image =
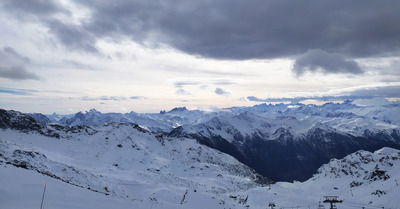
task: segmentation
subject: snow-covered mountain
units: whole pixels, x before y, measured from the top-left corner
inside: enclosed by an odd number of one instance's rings
[[[51,115],[46,115],[51,122],[62,125],[100,125],[112,122],[133,122],[152,131],[163,132],[169,132],[173,129],[183,125],[193,125],[205,122],[213,118],[228,115],[238,115],[245,112],[249,112],[262,118],[272,120],[281,116],[290,116],[302,121],[307,120],[314,123],[326,123],[334,128],[347,132],[351,132],[357,134],[363,134],[358,130],[376,126],[378,130],[392,126],[398,127],[400,124],[400,104],[394,103],[389,105],[373,106],[358,106],[348,100],[342,103],[327,103],[323,105],[287,104],[279,104],[273,105],[262,104],[249,107],[234,107],[212,112],[208,112],[196,110],[189,110],[185,107],[179,107],[167,112],[162,110],[160,113],[138,113],[132,112],[123,114],[121,113],[102,113],[94,109],[84,112],[79,112],[74,115],[59,115],[55,113]],[[30,114],[39,121],[49,122],[40,113]]]
[[[81,126],[65,127],[57,125],[45,125],[32,121],[32,117],[13,111],[6,111],[7,115],[3,112],[0,134],[0,158],[1,170],[8,170],[9,165],[34,171],[69,184],[95,192],[124,200],[141,207],[148,208],[154,204],[161,208],[191,207],[203,199],[208,201],[210,205],[219,206],[230,192],[245,190],[250,188],[268,183],[268,179],[258,174],[248,167],[238,162],[235,158],[200,144],[191,139],[166,137],[161,135],[155,135],[133,123],[110,123],[106,125]],[[227,203],[226,207],[235,207]]]
[[[237,195],[249,197],[247,202],[251,207],[254,205],[261,205],[268,206],[269,202],[274,202],[277,208],[317,208],[320,204],[329,209],[329,204],[322,203],[325,199],[324,196],[337,196],[343,203],[336,203],[337,208],[399,208],[400,202],[399,196],[400,194],[400,151],[392,148],[383,148],[372,153],[367,151],[358,151],[341,159],[333,159],[328,163],[318,169],[318,173],[308,180],[304,182],[297,182],[291,183],[283,182],[279,182],[268,187],[259,187],[250,189]]]
[[[400,105],[395,103],[389,105],[373,106],[359,106],[350,101],[346,101],[342,103],[327,103],[323,105],[288,104],[262,104],[251,107],[234,107],[212,112],[207,112],[196,110],[189,110],[184,107],[175,108],[170,111],[162,111],[158,113],[138,113],[132,112],[123,114],[119,113],[102,113],[94,109],[84,113],[80,112],[69,118],[65,117],[57,122],[51,122],[66,127],[77,125],[99,125],[116,122],[121,123],[135,123],[149,131],[174,137],[192,138],[205,145],[219,150],[233,156],[241,162],[247,165],[264,175],[277,180],[291,181],[296,180],[304,181],[312,176],[322,164],[326,163],[333,158],[340,158],[361,149],[372,151],[385,147],[400,148]]]
[[[278,207],[306,208],[310,207],[315,208],[324,200],[324,196],[337,196],[343,203],[337,204],[338,208],[399,208],[400,150],[384,148],[375,152],[359,151],[339,160],[333,159],[327,164],[323,165],[312,178],[304,182],[265,184],[266,180],[247,167],[228,155],[219,152],[197,143],[192,139],[155,136],[147,131],[132,124],[112,124],[97,126],[77,126],[71,131],[52,129],[58,133],[59,138],[46,136],[34,129],[19,131],[11,127],[0,130],[0,189],[0,208],[24,208],[39,204],[44,184],[48,183],[44,204],[46,208],[155,208],[266,208],[272,202]]]
[[[170,132],[172,129],[184,124],[193,124],[208,118],[212,115],[217,113],[209,113],[201,111],[196,110],[190,111],[184,107],[175,108],[170,111],[162,111],[158,114],[150,113],[146,113],[142,114],[131,111],[131,112],[123,114],[121,113],[102,113],[94,109],[84,112],[79,112],[72,116],[66,115],[68,116],[64,117],[57,115],[60,120],[53,120],[57,117],[52,117],[56,114],[48,115],[49,118],[53,118],[52,123],[56,124],[72,126],[77,125],[100,125],[113,122],[124,123],[129,122],[138,124],[142,127],[154,132]],[[33,117],[38,114],[32,114]]]
[[[333,158],[340,158],[361,149],[372,151],[385,147],[400,148],[400,127],[394,118],[389,122],[371,116],[371,111],[365,111],[366,107],[359,107],[348,102],[341,104],[329,103],[321,106],[309,105],[262,105],[245,108],[233,108],[233,112],[221,113],[207,121],[195,124],[185,124],[173,130],[169,135],[174,136],[183,136],[196,139],[202,143],[236,157],[240,161],[253,168],[260,173],[276,180],[292,181],[297,180],[303,181],[311,177],[321,165]],[[382,107],[382,111],[376,111],[376,116],[384,112],[400,112],[399,106],[393,105]],[[369,113],[365,115],[357,115],[361,112]]]
[[[28,207],[39,202],[44,183],[48,182],[48,187],[46,207],[61,208],[125,208],[130,207],[151,208],[267,208],[271,201],[278,207],[316,207],[327,196],[336,196],[344,202],[337,206],[343,208],[363,207],[368,208],[398,208],[400,191],[398,184],[400,179],[400,151],[392,148],[383,148],[373,153],[366,151],[358,151],[339,160],[333,159],[318,169],[317,173],[307,181],[290,183],[280,182],[271,185],[269,180],[230,156],[198,143],[202,139],[175,133],[181,130],[197,130],[205,136],[211,137],[211,142],[219,141],[228,152],[236,146],[248,146],[247,142],[271,142],[271,147],[264,147],[271,158],[278,155],[288,158],[287,153],[295,153],[296,159],[308,158],[304,154],[310,151],[309,147],[299,146],[301,141],[312,141],[316,147],[335,147],[341,137],[351,147],[358,138],[349,134],[338,131],[321,122],[316,125],[311,121],[296,118],[292,116],[280,116],[273,119],[247,111],[238,111],[236,115],[226,111],[192,126],[184,125],[174,130],[171,134],[153,133],[134,123],[110,123],[103,125],[91,125],[63,126],[55,124],[43,124],[35,120],[32,116],[15,111],[0,110],[0,185],[0,208]],[[272,143],[283,143],[281,148],[292,143],[293,150],[279,150]],[[371,141],[397,141],[396,137],[393,133],[391,138],[370,138]],[[346,153],[350,148],[342,147],[324,150]],[[267,169],[274,170],[285,165],[282,160]],[[19,198],[24,193],[24,202]],[[298,155],[303,148],[303,156]]]

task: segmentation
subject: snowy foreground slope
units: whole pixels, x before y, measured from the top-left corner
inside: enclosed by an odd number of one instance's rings
[[[104,201],[116,199],[123,204],[137,208],[194,208],[207,203],[208,208],[233,207],[238,204],[233,201],[225,202],[231,192],[243,191],[267,183],[266,179],[232,157],[202,145],[191,139],[173,138],[167,138],[153,135],[133,124],[113,124],[91,127],[83,126],[70,130],[65,130],[60,127],[58,131],[55,127],[46,127],[48,131],[53,128],[52,134],[57,133],[58,138],[46,136],[35,131],[21,131],[6,129],[0,130],[0,170],[2,185],[1,196],[6,198],[0,202],[0,208],[13,208],[17,205],[23,204],[30,205],[35,204],[33,195],[22,202],[18,195],[31,196],[29,188],[35,185],[41,187],[46,179],[53,178],[48,185],[50,189],[53,181],[60,190],[54,191],[57,200],[52,203],[59,205],[58,201],[62,201],[61,191],[67,198],[70,194],[69,190],[75,191],[79,194],[93,193],[92,197]],[[19,176],[22,182],[14,180],[14,176]],[[67,200],[65,208],[70,204]],[[83,202],[86,198],[79,197]]]
[[[249,196],[248,200],[248,204],[252,206],[261,204],[265,205],[266,200],[275,203],[278,208],[285,207],[317,208],[319,202],[325,200],[322,196],[338,196],[338,199],[344,202],[335,204],[339,208],[400,208],[400,188],[399,184],[400,178],[400,151],[392,148],[384,148],[373,153],[365,151],[359,151],[339,160],[333,159],[327,164],[323,165],[312,178],[304,182],[296,182],[292,183],[280,182],[274,184],[269,188],[261,187],[252,189],[240,194]],[[325,208],[329,208],[329,204],[325,204]]]
[[[337,204],[338,208],[400,208],[400,188],[397,183],[400,179],[400,151],[386,147],[374,153],[359,151],[340,160],[333,159],[330,163],[322,166],[314,177],[305,182],[286,183],[280,182],[271,185],[261,186],[253,183],[245,176],[239,176],[234,177],[228,173],[223,173],[224,168],[218,168],[222,165],[214,165],[214,169],[208,173],[208,177],[199,178],[194,171],[189,171],[185,180],[174,177],[165,182],[163,176],[155,172],[144,170],[134,163],[132,166],[138,166],[131,169],[126,169],[108,167],[97,161],[92,162],[88,159],[82,159],[78,152],[83,146],[67,152],[76,152],[68,157],[64,156],[67,143],[60,147],[50,145],[51,150],[43,149],[44,145],[32,146],[29,142],[21,143],[24,135],[12,133],[12,130],[1,133],[15,136],[19,139],[18,143],[10,143],[2,137],[2,154],[14,150],[15,156],[10,158],[3,156],[0,165],[0,194],[0,208],[37,208],[40,204],[44,184],[48,183],[45,198],[45,208],[169,208],[266,208],[270,202],[274,202],[278,208],[287,207],[316,208],[325,195],[338,195],[343,203]],[[33,164],[35,160],[28,158],[41,158],[39,153],[45,153],[48,162],[44,162],[40,172],[19,168],[7,163],[12,158],[22,160],[21,155],[22,151],[15,152],[16,147],[34,151],[22,159],[27,161],[26,165]],[[74,168],[74,172],[57,173],[57,168],[63,170],[60,161],[67,163],[65,169]],[[55,172],[62,180],[45,175],[43,171]],[[177,175],[184,176],[185,171],[172,170],[168,175]],[[105,184],[110,191],[94,192],[93,189],[101,189]],[[66,183],[65,179],[71,179],[77,186]],[[36,137],[28,137],[28,140],[41,140]],[[148,154],[148,160],[153,160],[154,155]],[[117,153],[114,159],[122,157]],[[81,160],[86,161],[87,165],[79,162]],[[89,184],[92,190],[86,189]],[[223,176],[217,176],[217,171]],[[103,158],[112,157],[108,155]],[[31,169],[34,167],[26,166]]]
[[[338,208],[400,208],[400,169],[399,159],[400,133],[398,113],[400,106],[396,104],[379,107],[360,107],[348,102],[341,104],[326,104],[321,106],[305,105],[258,105],[251,107],[235,108],[209,113],[178,108],[158,114],[103,114],[94,110],[59,120],[68,121],[71,125],[49,123],[42,114],[29,115],[14,111],[0,110],[0,200],[0,208],[39,208],[44,183],[48,188],[44,208],[267,208],[270,202],[274,202],[277,208],[290,207],[316,208],[325,195],[336,195],[345,202],[337,204]],[[300,179],[305,182],[286,183],[280,182],[270,185],[269,179],[256,173],[253,169],[264,174],[275,174],[274,179]],[[244,165],[234,158],[221,152],[229,153],[249,166]]]
[[[0,129],[0,208],[35,208],[39,207],[44,184],[48,183],[45,201],[45,208],[225,208],[266,208],[271,201],[279,207],[291,207],[316,208],[325,195],[338,195],[343,203],[337,204],[338,208],[400,208],[400,153],[397,149],[385,148],[375,152],[359,151],[340,160],[334,159],[320,168],[314,177],[304,182],[266,184],[267,181],[246,166],[229,156],[202,145],[191,139],[156,136],[133,124],[111,124],[99,126],[80,126],[69,128],[54,126],[41,127],[41,132],[20,127],[24,130]]]

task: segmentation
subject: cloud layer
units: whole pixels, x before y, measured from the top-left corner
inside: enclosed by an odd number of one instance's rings
[[[319,71],[325,74],[334,73],[339,73],[360,74],[363,72],[360,68],[357,62],[352,60],[348,60],[343,56],[339,54],[335,53],[328,53],[322,50],[318,49],[312,49],[314,50],[309,50],[297,58],[295,62],[292,70],[299,76],[303,75],[307,71],[314,72]]]
[[[400,98],[400,85],[394,85],[392,86],[384,86],[368,87],[352,90],[343,91],[338,95],[313,96],[286,97],[278,98],[268,98],[262,99],[255,96],[249,96],[246,98],[250,101],[259,102],[289,102],[296,103],[305,100],[310,100],[333,101],[342,100],[371,99],[377,97],[396,98]]]
[[[220,59],[246,59],[286,57],[300,54],[305,52],[309,49],[320,49],[324,51],[338,53],[348,57],[366,57],[398,54],[400,49],[400,43],[397,38],[400,33],[400,17],[398,13],[400,2],[395,0],[383,1],[368,0],[364,1],[327,1],[311,0],[306,3],[301,1],[271,0],[242,1],[237,0],[203,1],[189,1],[181,0],[155,1],[127,0],[104,1],[92,0],[75,2],[90,11],[90,15],[79,24],[71,23],[56,18],[57,14],[69,14],[58,1],[43,2],[38,0],[26,1],[16,0],[6,2],[2,4],[6,11],[23,18],[24,14],[29,14],[49,28],[51,33],[63,44],[69,48],[94,53],[98,53],[96,46],[97,39],[110,38],[118,41],[122,37],[126,37],[138,43],[148,46],[167,45],[187,53]]]

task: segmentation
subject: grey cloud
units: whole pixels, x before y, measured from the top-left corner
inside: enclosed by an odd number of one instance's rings
[[[30,59],[21,55],[14,49],[8,46],[7,46],[0,50],[0,65],[21,65],[28,64],[30,61]]]
[[[136,100],[148,99],[146,97],[140,96],[132,96],[130,97],[129,98],[129,99]]]
[[[7,46],[3,48],[4,52],[8,53],[12,55],[18,59],[19,59],[24,62],[26,63],[30,63],[30,59],[27,57],[23,56],[16,52],[13,48]]]
[[[357,62],[347,59],[343,56],[337,53],[329,53],[319,49],[312,49],[314,50],[309,50],[297,58],[295,62],[292,70],[299,76],[303,75],[307,71],[313,72],[320,71],[325,74],[334,73],[340,73],[359,74],[363,73],[359,66]]]
[[[29,72],[24,65],[30,63],[30,59],[21,55],[12,48],[10,47],[4,47],[0,52],[0,77],[17,80],[25,80],[29,79],[36,80],[40,80],[39,76],[32,72]]]
[[[364,57],[393,54],[399,54],[400,43],[397,38],[400,33],[400,17],[398,13],[400,2],[395,0],[383,1],[368,0],[364,1],[325,1],[313,0],[305,2],[299,1],[264,0],[248,1],[233,0],[209,1],[188,1],[182,0],[156,1],[123,0],[111,1],[75,1],[82,4],[93,11],[90,21],[85,22],[85,28],[90,31],[98,37],[114,37],[127,36],[139,43],[161,43],[169,45],[184,52],[219,59],[240,59],[271,58],[293,56],[314,48],[330,52],[335,52],[352,57]]]
[[[308,97],[278,98],[269,98],[263,99],[253,96],[249,96],[246,98],[250,101],[259,102],[290,102],[294,103],[305,100],[309,100],[309,99],[313,100],[330,101],[343,100],[370,99],[378,97],[396,98],[400,98],[400,85],[395,85],[391,86],[386,86],[370,87],[349,91],[342,91],[341,95],[333,96],[318,96]]]
[[[308,100],[312,100],[329,101],[346,100],[365,99],[370,99],[374,97],[372,96],[360,96],[352,95],[348,96],[344,95],[345,96],[331,96],[311,97],[304,97],[284,98],[286,97],[280,98],[269,98],[263,99],[253,96],[249,96],[247,97],[248,101],[259,102],[286,102],[297,103],[301,101]]]
[[[396,97],[400,98],[400,85],[394,85],[390,86],[369,87],[352,91],[344,92],[344,94],[357,96],[361,98],[358,99],[367,99],[371,97],[381,97],[396,98]]]
[[[0,3],[7,11],[11,11],[15,16],[16,14],[19,18],[23,18],[28,15],[43,16],[47,16],[53,14],[60,13],[68,13],[68,11],[58,4],[60,2],[53,0],[28,0],[30,1],[22,0],[5,0],[7,1],[2,1],[2,3]]]
[[[229,92],[218,87],[217,87],[214,92],[216,93],[214,94],[225,96],[229,96],[230,94],[230,92]]]
[[[51,33],[55,35],[59,41],[67,47],[72,50],[81,50],[85,52],[98,54],[100,53],[97,47],[95,46],[96,42],[96,38],[89,32],[85,30],[82,26],[66,23],[56,20],[48,20],[47,23]]]
[[[40,80],[40,79],[36,74],[29,72],[22,66],[16,66],[4,67],[0,66],[0,77],[12,79],[17,80],[28,80],[26,79]]]
[[[19,19],[24,23],[28,21],[33,22],[38,22],[48,28],[50,33],[54,35],[59,41],[69,49],[99,54],[99,51],[95,45],[96,41],[96,37],[93,36],[92,33],[80,25],[63,22],[57,19],[57,15],[62,14],[71,15],[71,13],[61,5],[59,1],[51,0],[31,0],[27,1],[23,0],[8,0],[0,4],[7,13]]]
[[[127,37],[138,43],[151,47],[165,44],[189,54],[218,59],[247,59],[289,57],[303,53],[309,49],[320,49],[331,53],[335,52],[351,58],[379,56],[395,56],[400,54],[400,43],[397,38],[400,33],[400,16],[398,12],[400,1],[395,0],[379,1],[372,0],[358,1],[349,1],[345,0],[329,1],[311,0],[306,2],[281,0],[262,0],[248,1],[236,0],[202,1],[170,0],[165,1],[119,0],[110,1],[102,0],[73,1],[90,10],[91,14],[89,18],[82,21],[80,25],[67,24],[53,19],[58,13],[69,13],[55,1],[33,0],[28,1],[20,0],[2,1],[3,12],[20,16],[27,14],[38,17],[33,19],[43,22],[60,41],[71,49],[97,53],[96,40],[100,38],[108,38],[116,40]]]

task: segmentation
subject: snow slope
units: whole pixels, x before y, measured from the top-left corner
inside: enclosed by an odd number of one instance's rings
[[[13,165],[22,169],[34,170],[41,174],[92,192],[113,198],[144,208],[148,208],[152,205],[156,205],[161,208],[192,208],[203,200],[207,200],[210,208],[218,208],[229,192],[244,190],[259,185],[264,179],[249,168],[232,157],[202,145],[191,139],[175,138],[168,138],[161,136],[155,136],[134,124],[124,124],[112,123],[104,126],[76,127],[73,132],[58,131],[59,137],[49,137],[34,131],[23,132],[9,129],[0,130],[0,156],[2,172],[16,172],[16,170],[9,171],[9,167]],[[6,188],[12,186],[7,183],[5,181]],[[227,203],[226,207],[235,207]]]
[[[317,174],[307,181],[290,183],[284,182],[279,182],[268,187],[259,187],[250,189],[244,192],[235,194],[237,196],[248,197],[247,203],[252,208],[266,208],[270,202],[274,202],[277,208],[317,208],[320,201],[325,208],[329,208],[329,204],[323,204],[324,196],[338,196],[338,199],[343,201],[343,203],[337,203],[336,206],[341,209],[349,208],[400,208],[400,151],[395,149],[388,148],[384,148],[373,153],[365,151],[359,151],[339,160],[333,159],[327,164],[323,165],[319,170]]]
[[[126,171],[102,172],[105,175],[113,175],[114,181],[133,183],[129,185],[123,184],[118,187],[124,186],[125,190],[115,189],[117,183],[109,184],[110,177],[104,177],[104,183],[107,183],[112,191],[110,195],[106,195],[66,183],[35,171],[18,168],[0,161],[0,185],[0,208],[37,208],[40,204],[44,184],[47,183],[47,189],[44,204],[45,208],[139,208],[253,208],[257,209],[266,208],[272,202],[279,208],[315,208],[324,200],[324,196],[336,196],[344,202],[336,204],[338,208],[348,209],[353,208],[400,208],[400,188],[398,184],[400,180],[400,150],[385,148],[373,153],[364,151],[357,152],[339,160],[334,159],[329,163],[321,167],[318,174],[304,183],[296,182],[292,183],[282,182],[263,187],[255,185],[249,188],[238,188],[218,193],[210,191],[206,192],[200,189],[196,190],[177,187],[176,182],[162,183],[159,175],[149,172],[147,176],[149,181],[138,180],[135,176],[127,175]],[[214,185],[227,177],[212,176],[202,183]],[[133,195],[137,198],[125,197],[126,194]],[[321,203],[328,209],[330,205]],[[140,201],[137,196],[143,196]]]

